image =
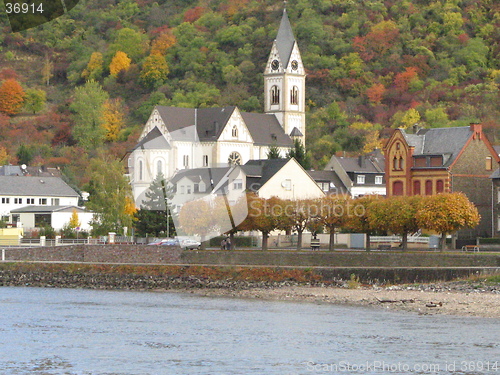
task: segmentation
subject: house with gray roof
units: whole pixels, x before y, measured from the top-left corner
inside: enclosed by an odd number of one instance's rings
[[[319,198],[325,195],[322,189],[310,175],[300,165],[296,160],[292,159],[270,159],[250,160],[244,165],[239,166],[212,168],[199,168],[179,171],[169,182],[171,194],[169,203],[175,211],[179,211],[184,203],[205,197],[212,194],[226,197],[229,204],[234,204],[247,192],[252,192],[264,198],[275,196],[286,199]]]
[[[341,190],[343,188],[354,198],[373,194],[385,196],[386,194],[385,173],[384,169],[385,165],[385,160],[384,156],[379,149],[367,154],[354,157],[345,157],[333,155],[324,170],[335,173],[338,181],[335,185]]]
[[[28,206],[78,206],[79,194],[59,177],[43,177],[10,175],[12,176],[0,176],[0,213],[3,219],[7,221],[11,221],[11,211]]]
[[[492,189],[490,177],[499,166],[500,158],[498,153],[494,148],[483,130],[481,124],[470,124],[470,126],[426,129],[421,129],[412,135],[403,129],[396,129],[387,142],[384,151],[386,160],[385,165],[385,172],[387,184],[387,196],[394,196],[431,195],[446,192],[463,192],[476,206],[481,216],[481,220],[478,227],[468,230],[463,230],[459,233],[461,237],[490,236],[496,232],[498,218],[492,216]]]
[[[276,38],[273,43],[264,72],[264,113],[249,113],[241,111],[236,105],[232,106],[205,108],[186,108],[163,106],[155,106],[135,146],[130,152],[128,160],[128,169],[135,202],[138,207],[145,197],[145,193],[157,175],[161,173],[168,180],[181,171],[191,169],[227,167],[231,165],[243,165],[250,160],[265,159],[271,147],[277,147],[283,157],[293,147],[295,139],[305,144],[305,70],[286,10],[282,14]]]

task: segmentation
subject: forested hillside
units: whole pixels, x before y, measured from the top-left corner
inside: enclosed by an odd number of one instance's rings
[[[244,111],[263,111],[262,73],[281,18],[283,2],[274,0],[82,0],[72,11],[50,23],[19,33],[11,33],[3,10],[0,59],[0,162],[23,163],[34,165],[60,166],[75,185],[81,186],[88,181],[90,160],[107,155],[120,160],[136,141],[141,128],[155,104],[179,106],[210,106],[237,105]],[[307,85],[308,124],[307,146],[316,168],[321,168],[332,153],[341,150],[352,152],[368,151],[379,144],[390,128],[419,126],[434,127],[466,125],[471,122],[482,122],[495,142],[500,135],[500,2],[493,0],[371,0],[289,0],[287,8],[308,74]]]

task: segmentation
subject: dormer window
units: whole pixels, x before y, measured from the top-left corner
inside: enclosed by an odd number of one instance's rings
[[[357,178],[357,184],[365,184],[365,175],[358,175]]]

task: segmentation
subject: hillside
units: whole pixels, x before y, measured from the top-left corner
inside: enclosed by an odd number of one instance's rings
[[[11,33],[3,11],[0,20],[3,32],[0,38],[0,162],[60,166],[74,185],[81,187],[88,181],[90,160],[105,153],[120,160],[135,142],[143,124],[155,104],[195,107],[237,105],[245,111],[262,111],[263,69],[279,24],[283,6],[281,2],[266,0],[90,0],[82,1],[67,14],[44,25],[18,33]],[[392,127],[411,127],[415,124],[428,127],[459,126],[481,121],[494,142],[500,135],[500,3],[490,0],[389,0],[385,1],[289,0],[287,8],[308,74],[307,87],[308,121],[307,146],[316,168],[321,168],[335,151],[360,152],[378,145]],[[13,81],[21,83],[25,107],[6,101],[16,89]]]

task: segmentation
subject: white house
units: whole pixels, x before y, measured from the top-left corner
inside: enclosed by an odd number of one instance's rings
[[[342,182],[351,196],[355,198],[367,195],[386,195],[385,170],[385,159],[380,150],[376,150],[370,153],[356,157],[341,157],[333,156],[325,168],[326,171],[334,171]]]
[[[277,146],[283,156],[292,147],[295,138],[305,144],[305,71],[297,44],[292,31],[286,10],[283,14],[277,36],[273,44],[264,73],[264,105],[265,113],[244,113],[235,106],[217,108],[183,108],[160,106],[154,108],[135,147],[131,151],[128,161],[129,175],[136,205],[140,206],[144,198],[144,194],[159,172],[168,180],[182,170],[190,169],[226,167],[230,165],[242,165],[251,160],[266,158],[271,146]]]
[[[10,217],[13,210],[29,206],[78,206],[79,194],[62,180],[58,177],[9,176],[0,176],[0,214],[3,220],[8,221],[12,219],[18,219]]]
[[[35,228],[39,228],[45,226],[49,226],[57,231],[68,225],[74,212],[77,212],[79,223],[79,230],[84,231],[90,231],[91,227],[89,223],[92,219],[94,213],[87,211],[82,207],[70,206],[27,206],[25,207],[12,210],[12,217],[16,219],[25,230],[29,230]]]

